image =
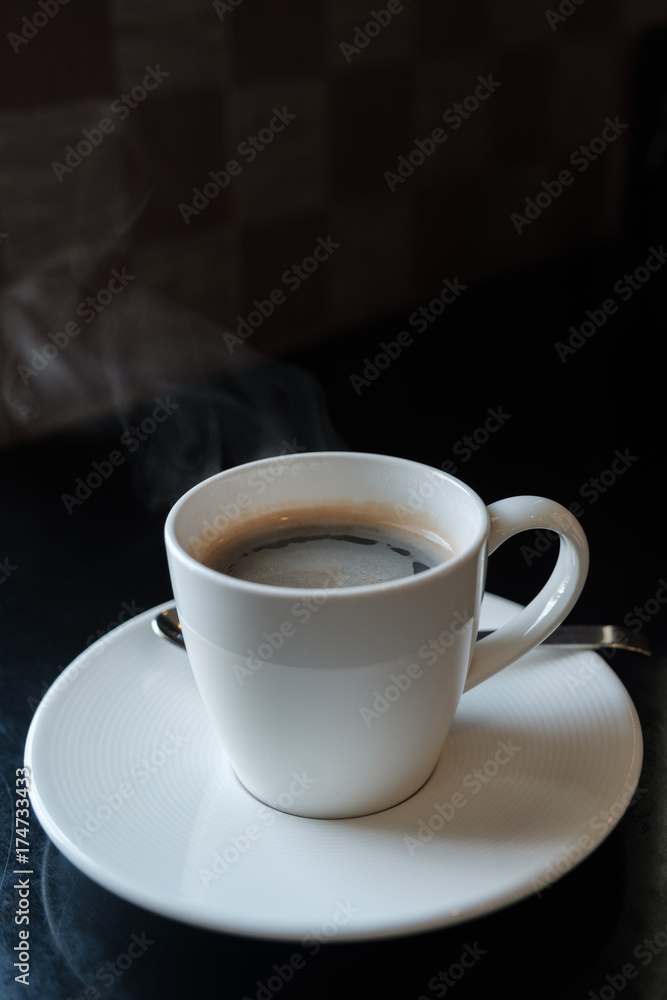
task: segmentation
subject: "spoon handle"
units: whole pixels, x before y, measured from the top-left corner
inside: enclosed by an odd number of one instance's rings
[[[595,626],[589,625],[561,625],[543,642],[547,644],[584,649],[615,648],[650,656],[651,652],[649,642],[642,633],[636,633],[631,636],[619,627],[608,625]],[[185,647],[176,607],[171,607],[154,618],[153,627],[157,634],[164,636],[183,648]],[[492,634],[492,630],[479,631],[476,638],[480,639]]]
[[[650,656],[651,652],[650,645],[646,637],[641,633],[635,633],[631,635],[619,627],[608,625],[562,625],[557,628],[544,640],[544,644],[565,646],[583,649],[614,648]],[[479,631],[477,638],[483,638],[493,633],[490,631]]]

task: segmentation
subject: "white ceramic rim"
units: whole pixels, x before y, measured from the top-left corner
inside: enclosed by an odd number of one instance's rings
[[[176,523],[181,512],[191,498],[220,480],[267,466],[267,462],[291,462],[318,459],[326,459],[381,462],[389,466],[398,463],[416,470],[427,470],[429,475],[450,483],[465,495],[472,509],[476,509],[479,516],[479,525],[470,541],[445,562],[413,576],[405,577],[379,584],[367,584],[327,590],[328,600],[343,600],[377,593],[381,589],[398,589],[422,584],[431,577],[450,575],[484,543],[489,531],[489,516],[486,506],[477,493],[459,479],[441,470],[407,459],[373,453],[337,451],[319,451],[272,456],[226,469],[198,483],[177,500],[169,512],[165,524],[165,543],[172,556],[185,563],[191,571],[219,585],[222,577],[226,586],[239,591],[269,596],[279,594],[286,599],[302,599],[308,592],[316,592],[318,588],[281,587],[247,581],[222,574],[202,564],[183,547],[177,538]]]

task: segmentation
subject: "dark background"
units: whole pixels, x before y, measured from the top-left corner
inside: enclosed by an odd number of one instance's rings
[[[455,988],[457,998],[507,990],[517,997],[598,997],[642,942],[667,929],[667,778],[667,612],[658,598],[667,576],[663,507],[664,354],[667,267],[652,273],[625,303],[614,286],[667,240],[667,5],[585,2],[551,25],[541,3],[480,3],[463,9],[415,0],[348,62],[341,48],[370,17],[367,4],[247,0],[221,18],[209,2],[69,2],[15,52],[8,35],[43,8],[22,2],[5,5],[0,36],[0,366],[0,567],[0,722],[2,782],[13,783],[34,708],[48,686],[97,631],[117,619],[123,601],[147,609],[171,595],[161,538],[166,511],[184,489],[222,467],[291,449],[349,448],[405,456],[439,468],[449,461],[486,502],[528,492],[578,506],[591,548],[591,572],[571,621],[632,624],[639,608],[655,653],[649,662],[621,652],[609,659],[637,705],[646,741],[641,797],[598,851],[543,895],[456,928],[404,939],[326,948],[280,992],[283,997],[433,996],[427,981],[457,960],[467,941],[489,951]],[[39,876],[30,989],[49,1000],[80,996],[100,965],[124,950],[130,933],[145,931],[156,943],[107,994],[112,997],[248,997],[296,947],[199,931],[155,916],[111,896],[75,870],[34,826],[30,853]],[[533,557],[534,537],[526,535],[505,545],[490,561],[488,590],[519,601],[528,601],[553,566],[553,551]],[[277,106],[298,115],[189,226],[178,209],[266,123]],[[60,182],[51,165],[157,64],[171,75]],[[19,996],[11,965],[15,896],[10,875],[2,886],[0,995]],[[382,175],[440,125],[449,137],[392,195]],[[68,510],[61,497],[119,446],[127,460],[88,499]],[[667,996],[667,948],[623,988],[623,997],[650,1000]],[[568,167],[575,180],[519,234],[510,217]],[[501,85],[456,132],[443,124],[441,115],[491,74]],[[629,127],[581,174],[568,158],[618,116]],[[341,246],[293,293],[280,277],[330,235]],[[135,277],[90,325],[82,321],[76,305],[107,286],[113,268]],[[131,453],[120,438],[154,410],[156,398],[178,403],[178,410]],[[242,345],[225,337],[279,286],[287,297]],[[446,277],[466,289],[421,331],[409,318],[438,295]],[[20,373],[77,316],[82,332],[35,374]],[[562,345],[612,297],[620,308],[563,360]],[[2,793],[0,823],[8,848],[13,836],[11,795]],[[502,426],[481,443],[489,410],[506,414]],[[388,365],[384,356],[403,330],[413,338]],[[628,468],[612,482],[608,471],[620,451]],[[465,436],[479,445],[466,459]]]

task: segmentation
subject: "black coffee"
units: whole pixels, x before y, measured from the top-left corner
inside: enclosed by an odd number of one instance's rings
[[[228,575],[248,581],[276,586],[314,589],[337,588],[382,583],[414,575],[447,561],[453,554],[451,547],[432,533],[413,532],[396,525],[375,524],[370,521],[319,520],[309,524],[302,512],[300,517],[290,517],[250,533],[246,531],[238,537],[220,537],[198,559],[209,567]]]

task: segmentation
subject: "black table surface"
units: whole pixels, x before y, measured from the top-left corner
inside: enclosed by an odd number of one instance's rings
[[[30,991],[44,1000],[89,997],[299,998],[353,996],[474,997],[506,992],[517,998],[667,998],[667,565],[664,542],[662,342],[667,308],[658,278],[565,357],[557,349],[604,299],[610,275],[622,274],[623,254],[610,251],[479,286],[422,329],[406,314],[278,360],[259,356],[244,375],[164,388],[159,397],[177,404],[168,419],[131,451],[120,437],[153,411],[154,400],[0,454],[0,645],[0,714],[2,795],[0,805],[4,873],[0,915],[0,995],[24,995],[15,975],[18,893],[14,871],[14,784],[32,714],[48,686],[96,633],[128,614],[152,607],[172,596],[161,535],[166,511],[187,487],[220,467],[287,450],[342,448],[399,455],[453,471],[489,502],[511,494],[540,494],[573,505],[591,544],[591,571],[571,621],[640,626],[653,643],[652,659],[619,652],[608,659],[637,706],[646,745],[638,798],[602,845],[547,890],[491,914],[448,928],[394,939],[329,945],[313,956],[299,944],[214,933],[161,917],[114,896],[75,869],[45,837],[33,815],[30,828]],[[526,535],[509,542],[490,560],[488,590],[523,603],[531,597],[553,566],[553,550],[541,553],[539,540]],[[62,500],[92,468],[120,448],[125,459],[81,504]],[[114,964],[134,936],[147,945],[125,971]],[[305,958],[291,977],[275,978],[297,952]],[[480,957],[459,979],[460,958],[466,949]]]

